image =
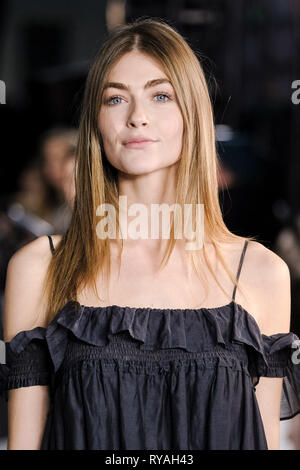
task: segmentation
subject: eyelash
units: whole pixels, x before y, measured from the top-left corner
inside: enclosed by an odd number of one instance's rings
[[[120,103],[114,103],[116,104],[111,103],[111,99],[112,100],[116,98],[123,99],[122,97],[116,95],[111,97],[106,100],[105,99],[105,104],[107,104],[113,106]],[[170,101],[171,97],[168,93],[162,92],[158,93],[155,93],[155,95],[153,97],[161,95],[165,96],[168,98],[167,102],[169,99]],[[167,101],[164,101],[160,101],[160,100],[158,101],[163,103]]]

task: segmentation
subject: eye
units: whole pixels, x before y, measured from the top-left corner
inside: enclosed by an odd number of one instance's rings
[[[154,96],[156,97],[164,97],[168,98],[169,101],[170,97],[170,95],[166,93],[159,93]],[[167,101],[167,100],[158,99],[157,101],[163,102]]]
[[[122,101],[115,101],[118,100],[123,100],[123,98],[119,96],[113,96],[105,100],[105,104],[110,105],[116,105],[120,103]],[[161,98],[155,101],[161,102],[165,102],[171,99],[171,96],[167,93],[156,93],[154,96],[154,98],[158,97]]]
[[[124,99],[118,96],[114,96],[112,97],[111,97],[105,101],[106,104],[110,104],[114,105],[119,103],[117,102],[113,102],[113,100],[120,100]]]

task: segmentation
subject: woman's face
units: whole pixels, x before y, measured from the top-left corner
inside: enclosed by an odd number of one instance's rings
[[[135,50],[124,55],[114,66],[109,74],[107,86],[104,91],[98,122],[105,153],[110,163],[119,170],[127,174],[140,175],[153,172],[172,165],[179,160],[182,145],[183,120],[176,98],[174,89],[154,59]],[[148,142],[126,143],[131,139],[152,139]],[[160,83],[156,82],[161,79],[166,80]]]

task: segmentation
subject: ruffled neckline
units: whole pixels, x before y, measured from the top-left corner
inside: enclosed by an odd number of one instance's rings
[[[60,309],[47,327],[36,327],[31,330],[21,331],[9,342],[5,343],[7,356],[9,360],[8,365],[0,364],[0,389],[5,389],[10,372],[10,363],[18,362],[18,356],[31,342],[41,341],[50,357],[53,368],[53,379],[63,363],[68,345],[74,337],[85,344],[100,347],[106,346],[115,334],[126,331],[138,343],[141,350],[152,350],[178,348],[190,352],[211,352],[216,348],[230,354],[241,347],[246,350],[248,358],[248,372],[254,380],[252,386],[256,386],[261,376],[270,377],[284,377],[280,419],[289,419],[300,412],[300,363],[291,359],[295,352],[298,359],[300,351],[300,341],[297,335],[292,332],[275,334],[268,336],[262,333],[255,318],[245,309],[233,300],[227,304],[217,307],[203,307],[196,309],[175,309],[144,307],[132,307],[115,305],[105,306],[87,306],[71,299]]]
[[[250,313],[240,304],[233,300],[226,304],[220,306],[212,307],[188,308],[167,308],[145,307],[139,307],[121,306],[117,304],[113,304],[106,306],[88,306],[77,301],[71,300],[61,308],[52,321],[59,318],[63,311],[71,306],[77,306],[82,313],[85,310],[95,312],[105,312],[109,311],[114,312],[116,311],[121,312],[129,311],[136,312],[146,312],[149,314],[169,314],[170,312],[187,314],[193,312],[200,314],[204,311],[211,312],[236,308],[248,317],[249,321],[253,324],[254,328],[258,331],[259,335],[264,338],[268,338],[271,337],[262,333],[257,321],[254,316]],[[278,333],[282,335],[287,333]]]
[[[67,302],[63,308],[65,308],[69,303],[76,304],[81,308],[97,310],[101,310],[113,308],[122,309],[145,310],[156,312],[178,311],[187,312],[192,311],[211,310],[215,310],[231,306],[234,303],[238,305],[246,311],[242,306],[238,304],[233,300],[227,304],[221,306],[213,307],[188,308],[168,308],[146,307],[137,307],[121,306],[116,304],[112,304],[107,306],[89,306],[82,304],[81,305],[78,301],[74,301],[70,300],[72,301]]]
[[[88,306],[81,304],[77,301],[71,300],[60,309],[47,327],[37,327],[31,330],[19,332],[7,345],[14,354],[18,354],[34,339],[46,340],[55,371],[56,373],[64,359],[70,333],[78,339],[87,344],[101,347],[107,345],[112,336],[120,332],[127,331],[132,338],[140,342],[139,349],[146,350],[180,348],[190,352],[197,352],[207,350],[211,350],[216,346],[220,346],[226,350],[231,348],[233,343],[237,343],[246,347],[267,366],[269,355],[283,348],[289,347],[294,340],[299,338],[293,333],[280,333],[269,336],[262,334],[257,322],[253,316],[233,300],[227,304],[217,307],[190,309],[177,309],[145,307],[132,307],[115,305],[103,306]]]
[[[240,304],[232,300],[227,304],[215,307],[186,308],[167,308],[145,307],[139,307],[121,306],[117,304],[113,304],[106,306],[88,306],[77,301],[71,300],[64,305],[59,311],[56,315],[52,321],[59,317],[62,311],[70,306],[76,305],[82,311],[87,310],[104,312],[111,311],[117,311],[121,312],[126,311],[146,311],[150,314],[160,313],[165,314],[172,312],[176,313],[181,312],[184,314],[192,312],[200,313],[204,311],[219,311],[219,310],[232,308],[232,306],[236,306],[246,314],[250,320],[256,327],[259,331],[262,336],[265,336],[261,331],[257,321],[254,316],[250,313]]]

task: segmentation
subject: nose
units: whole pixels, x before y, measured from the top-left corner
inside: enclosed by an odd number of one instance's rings
[[[128,120],[127,123],[128,127],[136,127],[148,125],[149,121],[144,108],[140,103],[135,102],[136,103],[133,103],[128,116]]]

